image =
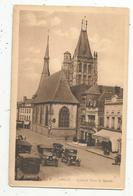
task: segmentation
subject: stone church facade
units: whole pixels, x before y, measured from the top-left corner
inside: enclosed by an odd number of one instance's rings
[[[48,38],[47,45],[44,60],[44,64],[42,73],[39,85],[37,90],[34,96],[33,97],[33,118],[32,127],[33,131],[46,135],[48,135],[60,137],[71,137],[71,138],[75,136],[77,131],[77,115],[78,105],[79,103],[72,93],[69,85],[67,81],[63,70],[57,72],[51,75],[50,76],[49,67],[49,40]]]
[[[72,58],[70,52],[66,51],[64,54],[64,58],[62,67],[61,71],[55,73],[50,76],[49,65],[49,37],[48,37],[46,50],[44,58],[44,64],[42,73],[39,85],[37,90],[33,98],[33,119],[32,126],[34,131],[39,132],[43,134],[49,135],[49,133],[54,136],[65,137],[73,137],[77,135],[79,120],[79,108],[80,104],[78,98],[74,95],[72,91],[72,87],[83,85],[85,86],[85,90],[97,84],[97,59],[98,57],[96,52],[92,55],[88,38],[87,31],[87,22],[84,18],[82,21],[80,34],[78,42]]]

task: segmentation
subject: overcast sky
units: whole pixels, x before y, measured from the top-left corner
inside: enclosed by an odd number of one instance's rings
[[[48,30],[49,28],[49,33],[50,37],[49,41],[50,47],[50,72],[51,74],[61,69],[63,58],[63,54],[66,50],[71,52],[73,56],[73,54],[79,37],[81,26],[81,20],[85,15],[88,21],[88,26],[87,31],[91,49],[93,54],[94,50],[98,52],[98,83],[106,85],[118,85],[123,86],[123,75],[125,56],[124,57],[125,43],[125,31],[126,17],[122,13],[118,13],[117,10],[113,14],[106,11],[93,12],[89,10],[85,9],[78,11],[74,11],[69,8],[65,11],[61,9],[44,9],[44,11],[36,11],[24,10],[20,12],[19,41],[19,59],[18,90],[18,99],[20,100],[24,96],[31,97],[36,91],[38,86],[42,71],[43,67],[43,59],[45,52]]]

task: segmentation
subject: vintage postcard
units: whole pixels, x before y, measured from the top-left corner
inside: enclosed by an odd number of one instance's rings
[[[13,18],[13,46],[12,69],[11,115],[10,134],[9,185],[14,186],[48,187],[71,188],[123,189],[125,185],[126,139],[126,116],[127,94],[128,46],[129,14],[127,8],[108,8],[86,7],[42,6],[15,6]]]

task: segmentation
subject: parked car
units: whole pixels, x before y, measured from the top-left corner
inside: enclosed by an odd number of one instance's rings
[[[113,165],[120,165],[121,161],[121,154],[117,154],[114,159],[115,163],[114,161]]]
[[[40,157],[38,155],[34,154],[24,153],[19,154],[16,158],[15,173],[15,179],[18,180],[40,180],[39,174],[40,170]]]
[[[46,147],[43,145],[38,145],[37,147],[39,155],[41,159],[41,163],[43,166],[47,166],[45,165],[50,166],[54,166],[58,167],[58,159],[53,153],[53,149],[48,147]]]
[[[63,145],[59,143],[53,143],[53,154],[59,158],[63,157],[62,156],[62,154],[64,151]]]
[[[18,121],[17,119],[16,123],[16,127],[17,129],[21,129],[24,128],[24,121]]]
[[[81,162],[78,156],[77,155],[77,150],[73,149],[65,149],[64,154],[63,152],[61,161],[66,163],[68,166],[73,165],[80,166],[80,162]]]
[[[23,138],[20,134],[16,140],[16,155],[20,153],[31,153],[32,145],[30,143],[23,139]]]

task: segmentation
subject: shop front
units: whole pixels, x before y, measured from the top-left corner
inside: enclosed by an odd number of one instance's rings
[[[112,131],[103,129],[97,132],[98,133],[93,134],[93,138],[95,139],[97,145],[101,147],[102,150],[106,153],[115,152],[119,152],[119,147],[120,149],[119,144],[120,146],[119,141],[121,138],[121,133],[119,132]]]
[[[92,136],[95,132],[95,130],[91,129],[82,128],[80,129],[79,142],[81,143],[85,143],[89,146],[94,146],[95,144],[95,140]]]

